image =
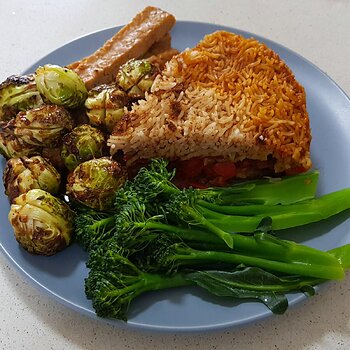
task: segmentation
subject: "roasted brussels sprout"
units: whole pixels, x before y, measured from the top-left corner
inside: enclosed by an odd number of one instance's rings
[[[81,163],[82,163],[93,158],[101,158],[106,148],[106,142],[104,134],[98,129],[87,124],[83,124],[73,129],[71,132],[64,135],[61,156],[66,166],[70,170],[72,170]]]
[[[117,83],[122,89],[128,93],[129,98],[136,99],[144,98],[145,92],[149,91],[158,72],[157,68],[147,60],[138,60],[132,59],[125,63],[119,70],[117,77]]]
[[[3,129],[12,129],[15,136],[24,142],[31,145],[43,147],[54,147],[62,141],[62,136],[73,128],[73,121],[68,111],[64,107],[53,105],[44,105],[38,108],[29,110],[25,112],[19,112],[14,120],[11,120]]]
[[[112,209],[116,190],[123,185],[126,179],[126,172],[119,164],[119,163],[106,157],[97,159],[93,159],[85,162],[76,167],[74,171],[68,175],[67,192],[68,196],[79,203],[99,211]]]
[[[40,153],[40,147],[25,142],[19,138],[14,134],[14,130],[10,127],[0,131],[0,154],[4,156],[7,159],[14,157],[19,157],[32,155]]]
[[[41,153],[40,151],[41,156],[48,160],[54,167],[60,171],[61,171],[66,169],[64,161],[62,159],[61,154],[62,146],[60,145],[61,146],[53,147],[50,148],[46,147],[42,148]]]
[[[26,157],[9,159],[4,169],[3,180],[6,194],[9,198],[11,202],[20,195],[29,191],[29,190],[37,188],[42,189],[52,194],[56,194],[58,192],[61,178],[59,174],[49,161],[40,156],[34,156],[30,158]]]
[[[4,121],[11,120],[19,111],[23,111],[41,106],[44,103],[39,92],[36,87],[33,75],[21,76],[14,75],[7,78],[4,82],[0,84],[0,121]]]
[[[90,90],[88,97],[85,102],[86,111],[90,124],[97,126],[105,126],[109,132],[112,132],[114,127],[118,120],[120,120],[124,114],[124,107],[129,104],[129,99],[126,93],[114,84],[104,84]]]
[[[11,209],[8,216],[9,220],[13,227],[15,236],[20,245],[25,249],[31,253],[43,255],[52,255],[68,246],[71,241],[73,229],[73,213],[67,204],[45,191],[40,189],[33,189],[16,198],[11,206]]]
[[[55,65],[48,65],[37,68],[35,75],[35,80],[37,88],[45,99],[57,105],[60,105],[69,108],[75,108],[83,105],[87,95],[87,90],[79,75],[72,70]]]

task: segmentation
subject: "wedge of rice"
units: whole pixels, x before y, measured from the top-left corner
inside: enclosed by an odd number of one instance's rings
[[[230,161],[236,164],[243,164],[246,160],[252,169],[243,169],[238,173],[238,177],[257,176],[266,172],[266,166],[273,174],[291,170],[305,171],[311,167],[310,152],[311,133],[306,105],[306,98],[304,89],[296,80],[292,72],[276,53],[255,39],[247,39],[229,32],[219,31],[205,37],[195,48],[188,49],[172,58],[155,81],[149,94],[128,112],[117,125],[109,140],[112,154],[122,150],[129,166],[141,161],[161,156],[170,160],[185,160],[193,158],[200,158]]]

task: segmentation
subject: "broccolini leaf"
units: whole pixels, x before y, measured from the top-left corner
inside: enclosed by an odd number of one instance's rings
[[[232,272],[224,271],[197,271],[186,274],[186,278],[213,294],[218,296],[231,297],[239,299],[255,299],[263,303],[275,314],[282,314],[288,309],[288,302],[285,293],[297,290],[302,291],[306,291],[308,295],[312,295],[313,288],[312,285],[321,280],[307,279],[296,276],[291,276],[286,278],[280,277],[256,267],[248,267],[243,269],[238,269]]]

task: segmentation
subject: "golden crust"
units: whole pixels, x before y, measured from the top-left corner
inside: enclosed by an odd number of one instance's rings
[[[130,163],[139,159],[157,157],[164,157],[170,159],[188,159],[192,157],[222,157],[237,161],[245,159],[266,160],[269,156],[275,159],[275,171],[279,172],[292,168],[301,167],[308,170],[311,166],[309,151],[311,136],[304,89],[296,80],[292,72],[276,53],[255,39],[246,39],[241,36],[222,31],[218,31],[205,37],[195,48],[186,50],[173,58],[153,84],[152,93],[143,101],[132,109],[119,124],[109,141],[112,153],[120,149],[124,151]]]

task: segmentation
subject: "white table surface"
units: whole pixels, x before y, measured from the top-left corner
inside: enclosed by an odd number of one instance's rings
[[[0,30],[1,36],[0,67],[0,82],[11,74],[20,73],[34,62],[54,49],[75,38],[91,32],[128,22],[138,11],[150,4],[161,7],[175,15],[177,19],[210,22],[231,26],[264,36],[288,47],[313,62],[331,77],[350,95],[350,1],[345,0],[247,1],[218,0],[166,1],[144,1],[50,0],[30,1],[22,0],[0,1]],[[43,294],[35,287],[28,283],[20,273],[0,253],[0,349],[146,349],[282,349],[350,349],[350,275],[342,282],[330,284],[316,296],[289,310],[285,315],[271,318],[243,328],[198,335],[184,334],[153,334],[120,329],[88,318],[70,310]]]

